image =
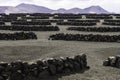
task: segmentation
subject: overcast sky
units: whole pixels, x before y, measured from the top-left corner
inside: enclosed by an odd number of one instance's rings
[[[120,0],[0,0],[0,6],[15,6],[21,3],[25,3],[34,4],[47,7],[53,9],[63,8],[68,9],[75,7],[81,8],[85,8],[93,5],[98,5],[111,12],[115,12],[120,13]]]

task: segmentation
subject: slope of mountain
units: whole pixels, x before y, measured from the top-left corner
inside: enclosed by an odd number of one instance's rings
[[[66,13],[66,9],[62,8],[60,8],[60,9],[52,11],[52,13]]]
[[[11,7],[7,9],[7,11],[6,9],[4,13],[25,13],[27,12],[14,7]]]
[[[9,6],[0,6],[0,13],[5,13],[6,10],[13,7]]]
[[[103,7],[97,6],[92,6],[84,9],[84,13],[99,13],[97,14],[104,13],[110,13],[102,8]]]
[[[20,4],[17,6],[13,8],[9,8],[6,12],[13,13],[51,13],[53,10],[50,9],[45,7],[33,5],[31,4],[27,4],[21,3],[23,4]]]
[[[50,9],[45,7],[33,5],[31,4],[25,4],[23,3],[15,7],[16,8],[22,11],[29,13],[51,13],[53,10]]]
[[[67,10],[66,13],[76,13],[74,14],[82,13],[82,9],[78,8],[74,8]]]
[[[104,13],[110,13],[99,6],[92,6],[84,9],[76,8],[69,9],[67,10],[63,8],[57,9],[59,10],[53,10],[42,6],[32,5],[34,4],[29,4],[21,3],[23,4],[19,4],[19,5],[15,7],[7,6],[1,6],[0,9],[0,13],[75,13],[73,14],[82,13],[95,13],[99,14]]]

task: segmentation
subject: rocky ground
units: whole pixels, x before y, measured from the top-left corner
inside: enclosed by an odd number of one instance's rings
[[[73,41],[51,41],[47,40],[49,35],[52,34],[59,33],[57,32],[34,32],[37,34],[38,38],[38,40],[29,40],[21,41],[23,40],[17,41],[0,41],[0,61],[13,62],[11,61],[20,60],[18,59],[25,61],[34,61],[41,58],[43,59],[45,58],[52,57],[54,58],[64,56],[62,57],[69,56],[74,56],[74,55],[83,53],[87,54],[88,64],[91,68],[83,73],[77,73],[66,75],[59,75],[45,78],[41,79],[34,79],[30,78],[30,80],[120,80],[120,69],[115,68],[111,67],[104,67],[102,64],[104,60],[110,56],[119,55],[120,53],[120,43],[114,43],[96,42],[91,42]],[[61,31],[58,32],[67,32],[65,29],[66,27],[61,26]],[[74,32],[68,32],[71,33],[77,33],[77,32],[72,31]],[[118,33],[110,33],[111,34],[120,34]],[[5,31],[0,31],[3,32],[7,32]],[[78,32],[78,33],[82,33],[83,32]],[[104,33],[104,34],[108,34],[108,33]]]
[[[42,79],[45,80],[119,80],[120,78],[120,69],[110,67],[106,67],[102,66],[102,62],[108,57],[114,55],[112,56],[120,54],[120,44],[118,43],[110,43],[86,42],[81,42],[67,41],[69,42],[63,41],[54,41],[36,40],[38,41],[33,40],[31,41],[8,41],[1,41],[0,44],[0,60],[3,61],[11,62],[19,59],[25,61],[34,61],[37,59],[42,58],[42,59],[50,57],[57,57],[64,56],[62,57],[68,56],[72,56],[76,54],[85,53],[87,54],[88,62],[88,64],[91,68],[83,73],[78,73],[67,75],[61,75],[50,77],[49,79],[47,78]]]

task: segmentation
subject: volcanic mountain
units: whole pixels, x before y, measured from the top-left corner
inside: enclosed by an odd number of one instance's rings
[[[50,9],[46,7],[36,5],[32,4],[28,4],[22,3],[14,7],[12,6],[0,6],[0,13],[75,13],[73,14],[82,13],[98,13],[96,14],[107,13],[105,14],[110,13],[108,11],[99,6],[91,6],[87,8],[83,9],[77,8],[67,9],[61,8],[56,10]]]

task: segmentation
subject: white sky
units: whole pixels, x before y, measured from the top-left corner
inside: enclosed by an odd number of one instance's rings
[[[76,7],[80,8],[84,8],[94,5],[98,5],[111,12],[113,12],[120,13],[120,0],[0,0],[0,6],[15,6],[21,3],[26,3],[40,5],[38,6],[43,6],[53,9],[63,8],[68,9]]]

